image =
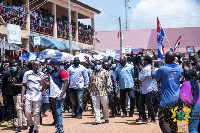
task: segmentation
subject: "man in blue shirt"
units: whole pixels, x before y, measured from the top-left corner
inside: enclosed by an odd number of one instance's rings
[[[130,109],[129,116],[132,117],[133,117],[134,109],[135,105],[135,101],[134,84],[134,69],[133,65],[127,64],[126,59],[126,57],[121,57],[120,60],[120,64],[118,68],[117,68],[115,72],[116,76],[116,79],[119,80],[120,92],[120,96],[121,106],[123,114],[123,117],[126,117],[127,115],[127,111],[125,107],[126,95],[128,93],[130,100]]]
[[[160,79],[161,85],[161,99],[159,113],[159,124],[162,131],[162,132],[166,133],[177,132],[177,123],[175,122],[173,122],[171,110],[178,101],[179,97],[180,89],[180,78],[181,78],[183,73],[183,69],[179,66],[175,64],[174,63],[175,57],[175,53],[171,51],[170,51],[165,54],[165,61],[166,65],[161,67],[155,72],[153,73],[152,77],[158,80],[159,79]]]
[[[83,103],[83,98],[84,88],[87,88],[89,83],[89,77],[86,68],[82,65],[80,65],[80,62],[79,57],[75,57],[74,60],[74,65],[70,66],[67,71],[68,71],[69,75],[69,83],[70,97],[72,104],[72,117],[76,117],[80,119],[82,119]]]

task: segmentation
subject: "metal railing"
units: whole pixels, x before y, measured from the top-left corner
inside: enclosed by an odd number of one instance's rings
[[[41,25],[33,23],[30,23],[30,29],[33,33],[34,32],[45,35],[52,36],[53,36],[53,27]]]

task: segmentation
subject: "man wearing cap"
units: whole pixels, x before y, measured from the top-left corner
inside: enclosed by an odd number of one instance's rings
[[[72,104],[72,117],[77,117],[78,119],[82,119],[83,103],[83,98],[84,88],[87,88],[89,83],[89,77],[86,68],[82,65],[80,65],[80,62],[79,57],[75,57],[74,60],[74,64],[67,69],[67,70],[69,74],[69,83],[70,97]]]
[[[66,71],[60,67],[58,59],[52,58],[49,63],[50,63],[50,67],[48,67],[52,70],[49,75],[49,82],[45,84],[47,84],[47,86],[50,86],[50,92],[49,97],[51,97],[51,101],[54,114],[55,112],[54,116],[56,116],[56,118],[57,128],[56,133],[63,133],[63,120],[62,111],[64,100],[66,96],[66,92],[68,84],[68,75],[67,71]]]

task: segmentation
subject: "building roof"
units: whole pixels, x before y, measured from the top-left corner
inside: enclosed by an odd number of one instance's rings
[[[200,48],[200,27],[186,27],[182,28],[168,28],[164,29],[165,32],[170,43],[172,48],[174,48],[174,46],[179,36],[181,35],[181,38],[180,45],[178,49],[179,52],[184,53],[186,52],[186,47],[189,46],[193,46],[195,47],[195,51],[198,51]],[[126,30],[122,31],[123,36],[122,45],[125,46],[131,46],[133,50],[134,49],[140,48],[149,49],[157,49],[157,30],[155,29],[143,29],[141,30]],[[96,32],[96,36],[95,37],[101,42],[96,42],[95,45],[95,50],[104,51],[108,49],[115,50],[120,50],[120,41],[118,38],[118,31],[98,31],[100,32]],[[170,48],[167,42],[166,38],[164,38],[164,50],[167,52]]]
[[[100,14],[102,12],[88,5],[76,0],[72,0],[70,1],[81,6],[94,12],[98,14]]]

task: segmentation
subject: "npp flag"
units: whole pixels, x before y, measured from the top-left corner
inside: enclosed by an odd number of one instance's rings
[[[158,16],[157,18],[157,36],[158,50],[158,58],[163,59],[164,57],[164,30],[163,30],[159,21]]]
[[[174,53],[180,44],[181,36],[182,35],[180,35],[176,43],[174,49]]]

